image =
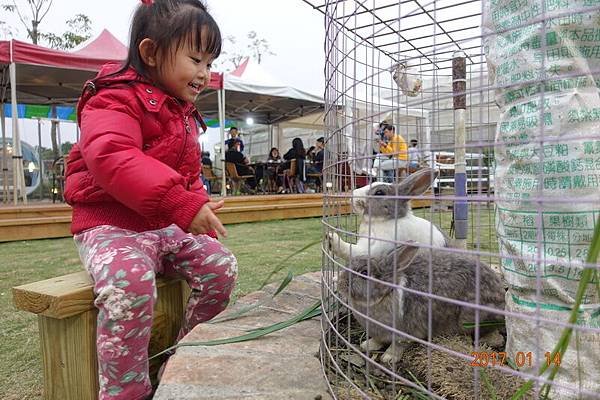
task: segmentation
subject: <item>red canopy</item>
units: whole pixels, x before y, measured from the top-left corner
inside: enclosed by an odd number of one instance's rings
[[[107,62],[121,62],[127,57],[127,47],[120,42],[108,30],[103,30],[101,34],[81,49],[73,52],[69,52],[51,49],[16,40],[6,41],[0,41],[0,70],[6,69],[11,62],[17,63],[17,98],[20,103],[38,104],[61,103],[74,103],[79,96],[84,82],[93,76]],[[212,72],[209,87],[213,89],[222,89],[223,81],[222,74]],[[8,70],[4,82],[0,82],[0,86],[8,84]]]

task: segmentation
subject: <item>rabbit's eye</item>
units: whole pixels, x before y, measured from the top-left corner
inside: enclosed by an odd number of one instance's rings
[[[386,194],[383,190],[379,189],[374,192],[375,197],[376,196],[382,196]]]

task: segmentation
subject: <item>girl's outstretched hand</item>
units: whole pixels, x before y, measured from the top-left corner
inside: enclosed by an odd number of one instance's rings
[[[189,232],[196,235],[199,234],[205,234],[211,231],[215,231],[220,235],[227,238],[227,232],[223,225],[214,212],[215,211],[223,207],[224,203],[224,199],[217,202],[210,201],[203,205],[192,221],[189,226]]]

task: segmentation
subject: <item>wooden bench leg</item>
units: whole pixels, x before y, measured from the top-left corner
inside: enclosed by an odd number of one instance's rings
[[[42,355],[44,382],[44,400],[96,400],[99,388],[96,346],[96,329],[97,309],[91,309],[70,317],[59,319],[38,314],[38,321]],[[182,280],[172,280],[159,287],[152,328],[152,333],[149,346],[149,355],[151,356],[165,349],[175,342],[184,317],[184,312],[190,290],[186,282]],[[165,357],[150,360],[150,375],[153,380]]]
[[[51,400],[93,400],[97,399],[98,387],[96,344],[96,310],[90,310],[74,316],[62,319],[58,319],[39,315],[38,320],[43,364],[44,384],[44,399]]]

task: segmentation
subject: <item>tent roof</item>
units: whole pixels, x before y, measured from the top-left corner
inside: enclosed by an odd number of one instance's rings
[[[80,95],[82,87],[85,81],[95,76],[98,70],[105,64],[109,62],[121,62],[127,57],[127,47],[120,42],[108,30],[103,30],[100,35],[84,44],[80,49],[73,52],[69,52],[52,49],[15,40],[5,41],[0,41],[0,98],[3,90],[6,86],[5,101],[10,101],[8,65],[12,62],[17,63],[16,73],[17,77],[17,98],[19,103],[32,104],[74,104]],[[211,76],[211,87],[220,88],[222,76],[214,72]]]
[[[127,56],[128,48],[106,29],[103,29],[101,33],[95,38],[82,43],[73,53],[79,56],[94,59],[100,59],[104,57],[108,54],[110,54],[112,58],[119,60],[124,60]]]
[[[225,89],[225,98],[227,119],[244,120],[248,117],[252,117],[257,124],[271,124],[310,114],[323,109],[323,97],[306,92],[281,83],[275,79],[258,64],[246,59],[237,69],[223,76],[223,85]],[[216,91],[207,91],[198,98],[196,105],[201,113],[209,118],[218,116],[217,99]]]

